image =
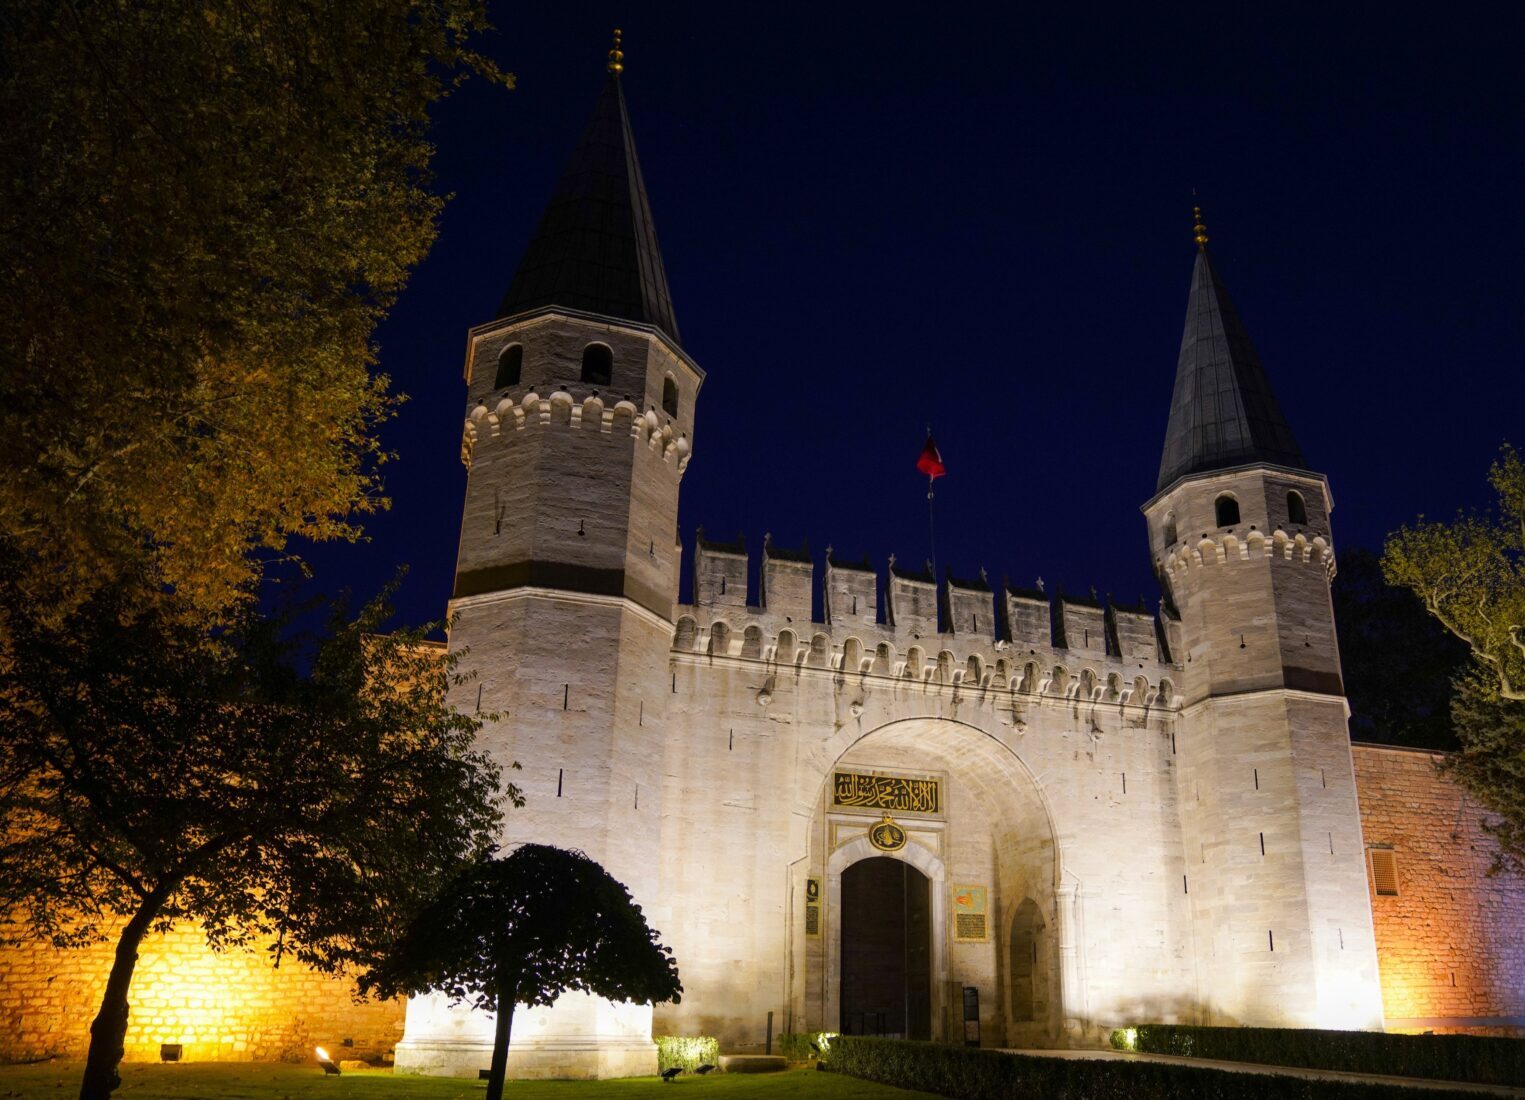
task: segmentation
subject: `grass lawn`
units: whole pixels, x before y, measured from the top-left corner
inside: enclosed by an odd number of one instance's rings
[[[362,1100],[480,1100],[486,1084],[469,1080],[393,1075],[387,1071],[358,1072],[325,1078],[317,1067],[266,1063],[209,1063],[173,1065],[126,1063],[122,1068],[123,1085],[115,1095],[126,1100]],[[711,1095],[728,1100],[784,1100],[798,1096],[810,1100],[929,1100],[930,1094],[903,1090],[803,1068],[770,1074],[712,1074],[702,1078],[682,1075],[670,1086],[653,1077],[599,1082],[510,1082],[505,1089],[505,1100],[628,1100],[639,1097],[666,1100],[698,1100]],[[55,1062],[35,1065],[0,1066],[0,1100],[52,1100],[77,1095],[82,1063]]]

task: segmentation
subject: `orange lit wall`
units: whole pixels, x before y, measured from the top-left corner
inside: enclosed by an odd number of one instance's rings
[[[130,997],[130,1024],[125,1047],[128,1060],[158,1060],[161,1043],[183,1043],[185,1060],[306,1060],[319,1043],[341,1058],[376,1056],[389,1052],[402,1033],[403,1001],[354,1004],[349,982],[322,976],[286,959],[274,970],[266,953],[258,951],[211,952],[194,928],[149,937],[143,945]],[[0,948],[0,1062],[53,1056],[80,1057],[88,1045],[88,1028],[98,1008],[115,945],[108,944],[82,950],[58,951],[44,945]]]
[[[1388,1030],[1465,1030],[1498,1034],[1525,1033],[1525,881],[1513,876],[1487,877],[1496,846],[1481,827],[1482,815],[1462,790],[1436,773],[1439,754],[1359,744],[1353,750],[1365,844],[1393,846],[1400,888],[1397,896],[1371,896]]]

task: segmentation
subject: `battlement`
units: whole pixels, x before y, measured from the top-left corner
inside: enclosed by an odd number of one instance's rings
[[[674,462],[679,476],[683,473],[691,457],[691,445],[686,434],[679,431],[653,408],[642,412],[629,400],[607,401],[595,391],[579,400],[565,390],[559,389],[544,397],[532,390],[517,400],[511,395],[502,397],[492,407],[479,403],[472,408],[464,423],[461,450],[462,463],[470,469],[477,444],[499,439],[507,431],[516,432],[531,428],[565,428],[599,434],[613,438],[632,438],[643,442],[666,462]]]
[[[759,567],[757,604],[748,604],[749,555],[744,539],[726,543],[706,538],[701,529],[694,545],[693,603],[678,607],[696,626],[715,621],[727,635],[720,652],[730,653],[733,641],[754,624],[759,632],[753,644],[736,643],[735,655],[757,657],[765,635],[775,641],[786,630],[797,639],[809,633],[828,639],[854,637],[872,648],[888,644],[892,653],[946,652],[956,638],[958,649],[993,653],[1011,648],[1055,655],[1060,664],[1078,660],[1133,668],[1172,667],[1160,638],[1166,629],[1145,606],[1120,606],[1113,602],[1002,585],[993,587],[983,569],[977,579],[961,580],[948,573],[937,581],[929,563],[922,569],[906,568],[890,556],[882,574],[867,557],[858,562],[839,561],[829,547],[819,572],[807,548],[782,549],[765,535]],[[818,579],[822,598],[822,619],[816,623],[811,615]]]
[[[1181,701],[1175,684],[1182,670],[1169,665],[1105,655],[1071,652],[1051,645],[1031,646],[1024,652],[1009,643],[944,634],[905,646],[906,639],[882,624],[871,630],[856,624],[834,630],[821,623],[802,628],[779,624],[775,616],[759,615],[756,607],[738,615],[731,609],[680,605],[672,646],[674,656],[707,660],[756,661],[777,671],[818,669],[827,674],[908,682],[932,689],[1014,693],[1072,701],[1178,710]]]
[[[1182,574],[1191,569],[1211,565],[1224,565],[1263,558],[1318,565],[1324,569],[1327,579],[1332,581],[1336,573],[1336,564],[1332,546],[1323,535],[1310,538],[1300,531],[1292,535],[1279,528],[1268,537],[1265,533],[1252,528],[1243,539],[1231,533],[1178,543],[1170,547],[1159,564],[1161,569],[1168,574]]]

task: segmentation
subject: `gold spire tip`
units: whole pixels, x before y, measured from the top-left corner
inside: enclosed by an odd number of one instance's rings
[[[607,71],[616,76],[622,73],[624,68],[623,61],[624,55],[621,48],[621,41],[622,31],[616,27],[613,32],[613,45],[608,54]]]
[[[1202,216],[1201,207],[1194,207],[1194,239],[1200,250],[1205,247],[1209,240]]]

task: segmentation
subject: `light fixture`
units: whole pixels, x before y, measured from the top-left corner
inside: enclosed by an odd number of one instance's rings
[[[326,1075],[332,1075],[336,1076],[340,1075],[340,1068],[331,1059],[324,1047],[318,1046],[315,1050],[316,1059]]]
[[[160,1049],[161,1062],[168,1063],[178,1063],[183,1057],[183,1045],[179,1043],[162,1043]]]

